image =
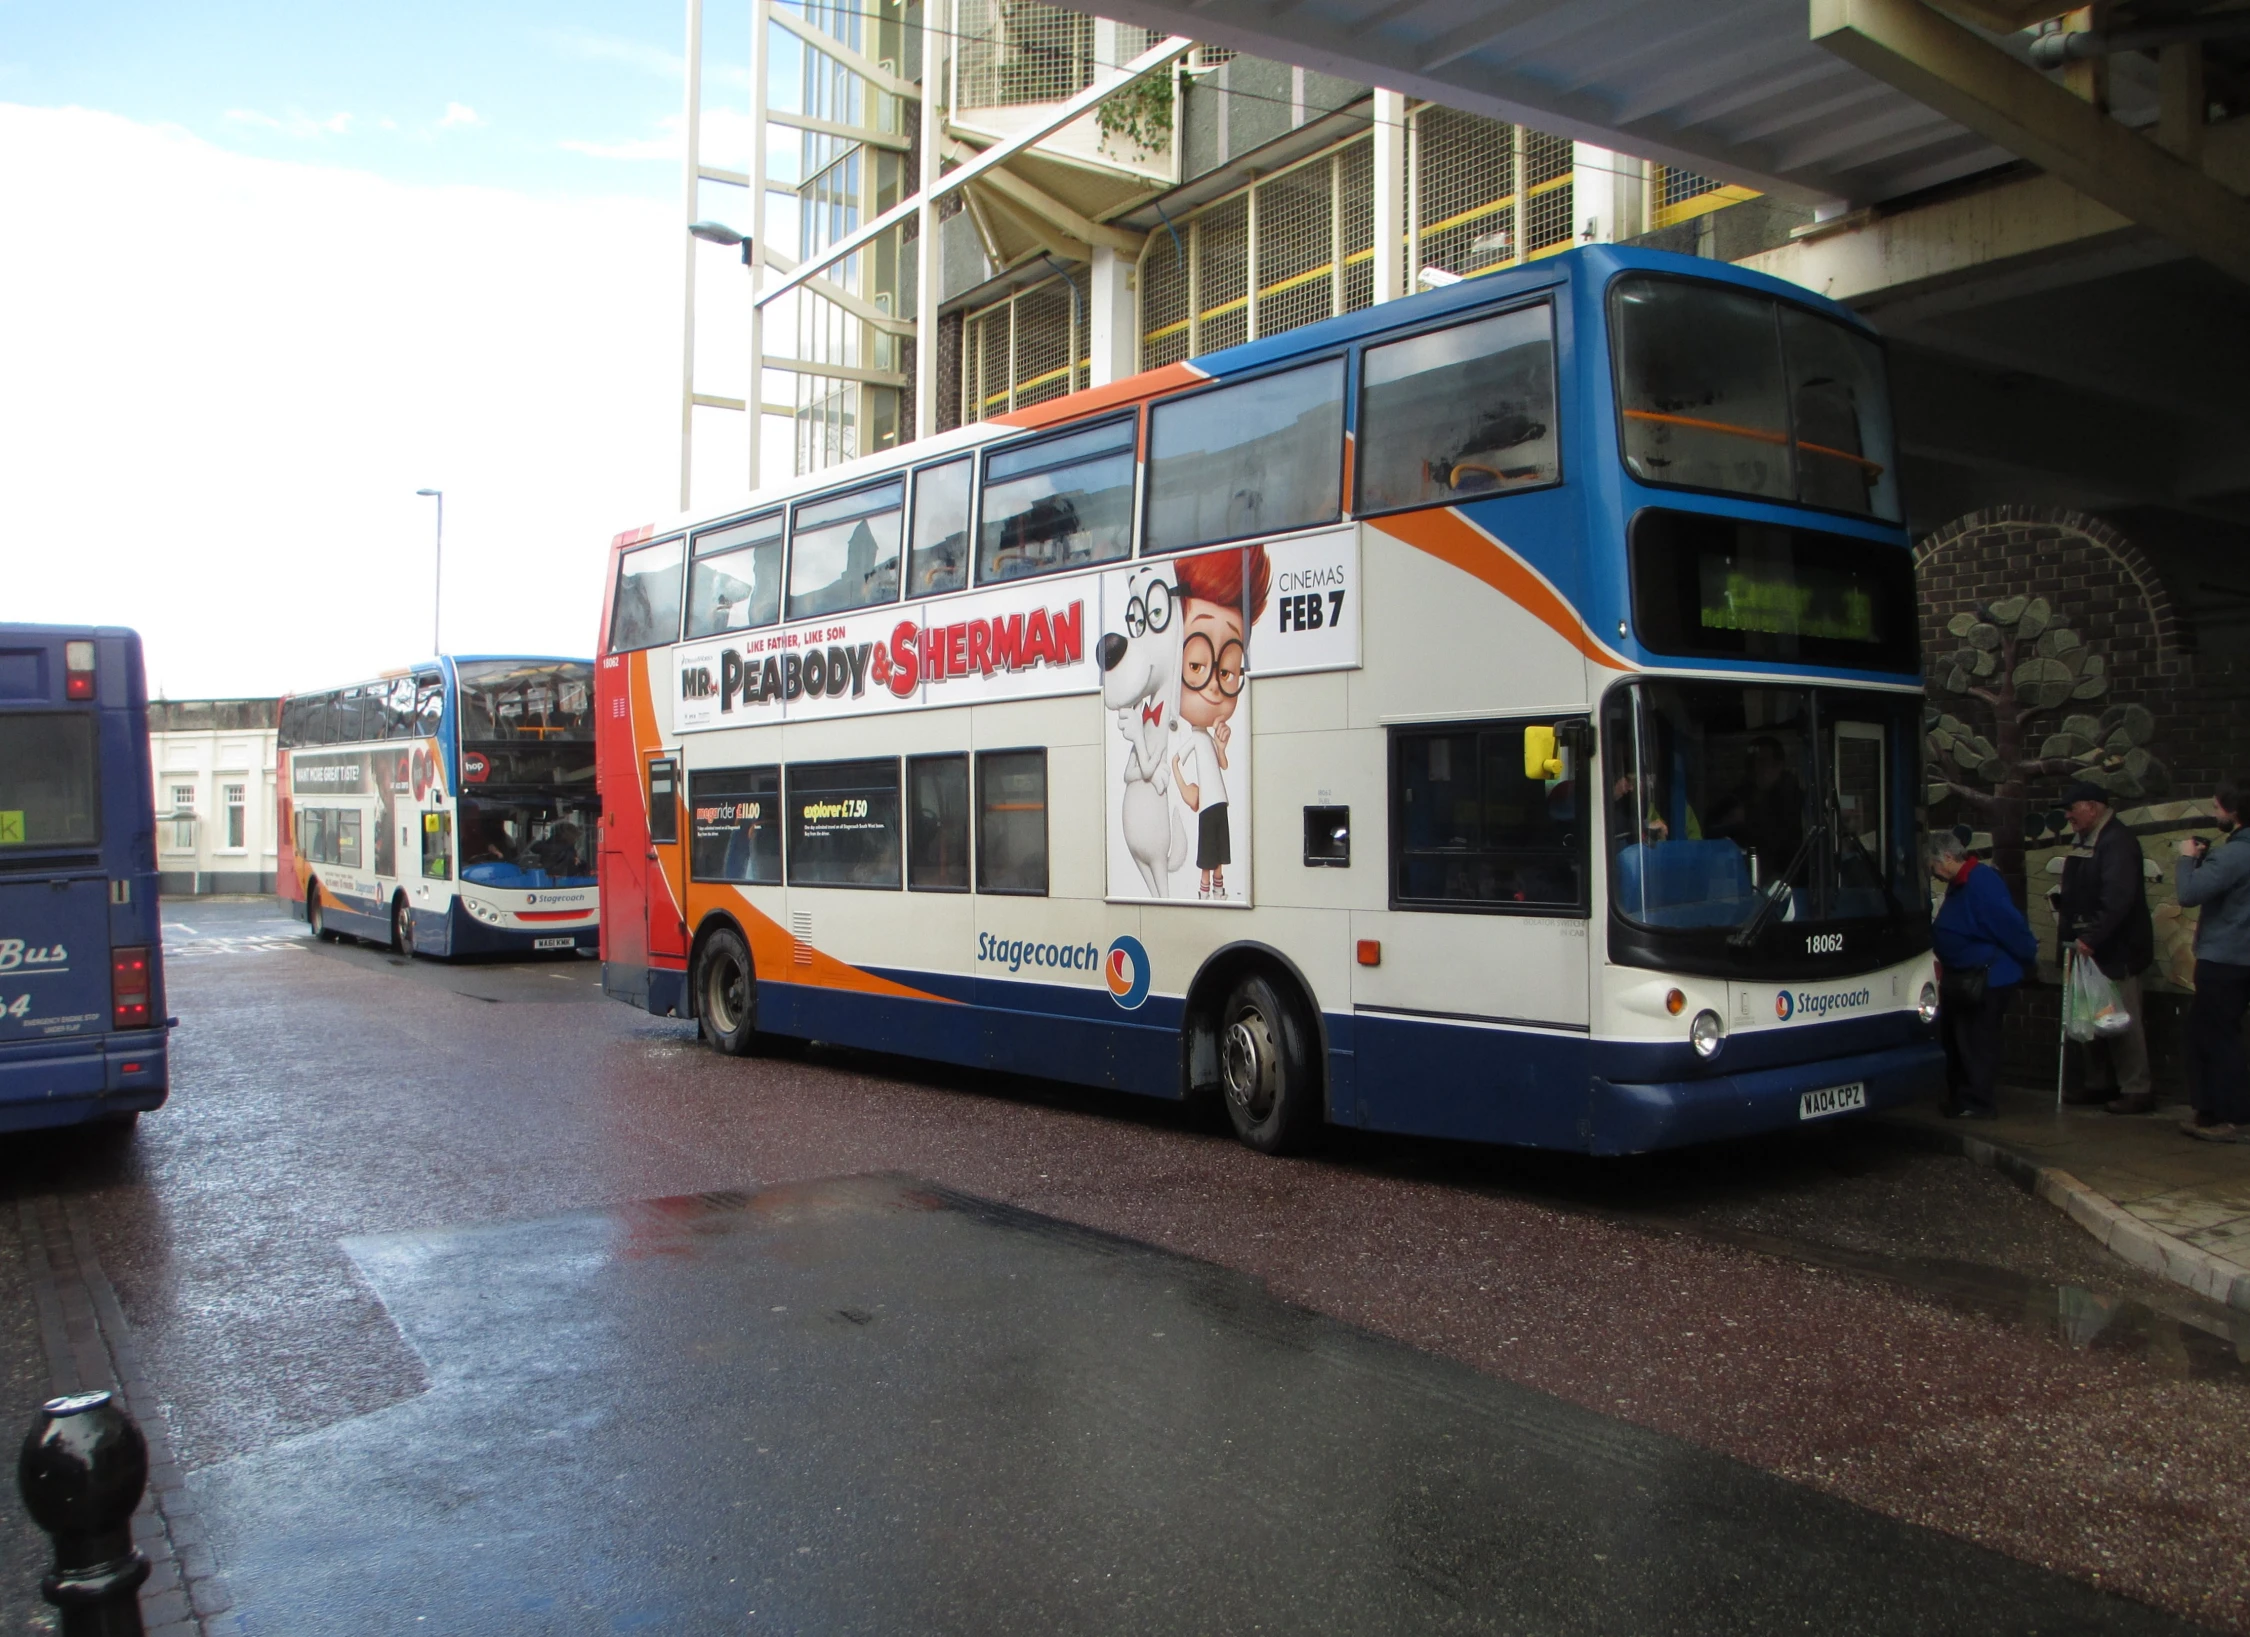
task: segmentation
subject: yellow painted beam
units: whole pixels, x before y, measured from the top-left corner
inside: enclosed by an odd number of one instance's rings
[[[2245,282],[2250,284],[2250,202],[2012,58],[1967,28],[1917,0],[1810,0],[1810,38],[1825,49],[2052,174],[2076,190]]]

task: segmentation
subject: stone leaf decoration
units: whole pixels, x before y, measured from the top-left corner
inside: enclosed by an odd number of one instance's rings
[[[2147,746],[2156,725],[2150,712],[2140,705],[2098,707],[2112,685],[2107,661],[2069,627],[2055,624],[2052,606],[2044,596],[2012,595],[1955,615],[1944,629],[1957,646],[1933,664],[1933,693],[1978,701],[1989,709],[1992,725],[1984,731],[1935,701],[1926,713],[1930,803],[1960,796],[1981,809],[2002,797],[2020,803],[2033,779],[2085,780],[2121,799],[2148,796],[2164,788],[2168,772]],[[2034,738],[2033,719],[2075,705],[2084,706]]]

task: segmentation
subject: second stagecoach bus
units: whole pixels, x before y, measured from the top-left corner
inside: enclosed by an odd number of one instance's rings
[[[280,892],[319,937],[350,935],[386,942],[408,955],[594,950],[599,926],[594,853],[597,813],[589,662],[582,658],[450,656],[350,686],[285,698],[280,719]]]
[[[1787,1126],[1899,1103],[1933,1087],[1941,1067],[1919,840],[1918,616],[1879,344],[1849,312],[1783,283],[1705,261],[1599,247],[1321,323],[872,457],[616,545],[596,672],[605,986],[652,1011],[695,1017],[721,1051],[750,1051],[759,1035],[810,1037],[1177,1097],[1220,1097],[1246,1142],[1279,1152],[1328,1123],[1616,1154]]]

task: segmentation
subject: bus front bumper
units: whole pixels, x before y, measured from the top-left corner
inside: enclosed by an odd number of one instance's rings
[[[162,1106],[168,1097],[168,1045],[162,1032],[107,1037],[95,1042],[73,1041],[44,1045],[33,1054],[10,1052],[0,1056],[0,1133],[76,1124],[116,1113],[151,1110]]]
[[[1662,1083],[1618,1083],[1596,1078],[1592,1084],[1591,1151],[1598,1154],[1628,1154],[1752,1135],[1903,1105],[1943,1090],[1945,1069],[1942,1046],[1931,1040],[1863,1054],[1690,1081]],[[1804,1094],[1855,1085],[1864,1088],[1864,1109],[1806,1117]]]

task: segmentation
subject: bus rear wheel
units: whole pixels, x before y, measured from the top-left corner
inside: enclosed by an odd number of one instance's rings
[[[721,1053],[734,1056],[751,1055],[755,1044],[755,976],[749,951],[741,935],[729,928],[720,928],[707,937],[697,958],[694,995],[701,1034]]]
[[[313,937],[322,941],[334,942],[338,936],[326,926],[325,908],[320,888],[317,881],[308,883],[306,909],[308,927]]]
[[[416,954],[413,912],[404,895],[400,894],[394,901],[392,909],[392,946],[397,953],[409,959]]]
[[[1219,1019],[1218,1051],[1225,1107],[1239,1139],[1262,1153],[1277,1155],[1301,1151],[1315,1139],[1321,1126],[1320,1090],[1311,1036],[1297,1008],[1289,1004],[1272,979],[1254,972],[1240,980],[1231,991]]]

